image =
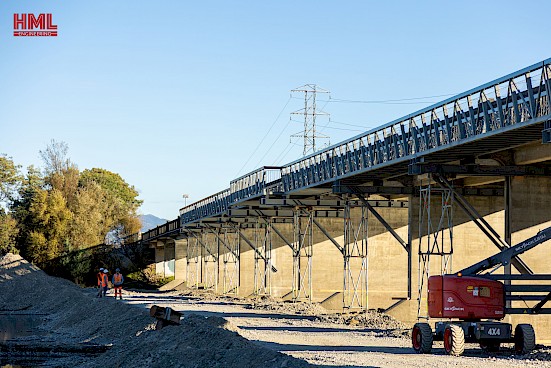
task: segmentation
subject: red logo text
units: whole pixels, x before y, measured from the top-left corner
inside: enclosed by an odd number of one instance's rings
[[[52,23],[52,13],[44,13],[36,15],[31,13],[20,13],[22,14],[15,13],[13,18],[14,36],[58,36],[58,26]]]

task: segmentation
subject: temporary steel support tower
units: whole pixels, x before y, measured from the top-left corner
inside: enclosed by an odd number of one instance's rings
[[[292,244],[293,246],[293,270],[292,297],[295,301],[301,299],[312,301],[312,267],[313,245],[313,222],[314,212],[303,208],[296,208],[294,212],[293,227],[294,240]]]
[[[232,294],[237,295],[239,291],[240,263],[240,237],[238,233],[234,228],[225,226],[219,229],[219,242],[225,247],[222,259],[223,264],[222,279],[223,279],[222,284],[223,285],[222,292],[225,294]]]
[[[453,237],[453,210],[454,194],[451,188],[434,187],[432,175],[429,173],[427,186],[420,185],[419,228],[419,249],[418,253],[419,257],[418,300],[417,317],[420,318],[428,319],[428,311],[423,308],[427,305],[423,301],[427,294],[425,290],[428,284],[428,278],[431,274],[431,258],[437,257],[440,258],[440,267],[439,271],[440,275],[452,273]],[[440,207],[432,204],[433,194],[436,195],[436,200],[440,199]],[[435,212],[431,211],[434,206]]]
[[[187,244],[187,256],[186,279],[189,287],[194,288],[198,288],[202,280],[202,249],[197,233],[193,232],[189,232]]]
[[[255,234],[254,242],[256,245],[256,250],[254,253],[254,288],[253,293],[256,295],[271,295],[271,280],[272,266],[271,262],[272,240],[272,224],[271,219],[264,219],[260,222],[258,218],[254,228]]]
[[[360,214],[359,218],[354,218],[352,211],[353,207],[350,200],[346,202],[344,221],[344,245],[343,249],[344,269],[343,304],[343,308],[354,309],[359,309],[368,310],[368,303],[368,209],[364,206],[359,207]]]

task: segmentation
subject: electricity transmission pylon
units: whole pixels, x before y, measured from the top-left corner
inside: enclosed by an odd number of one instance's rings
[[[321,88],[314,84],[307,84],[290,91],[293,93],[298,93],[296,92],[304,93],[304,108],[291,113],[291,115],[302,115],[304,118],[304,131],[291,135],[291,138],[300,137],[304,138],[304,143],[303,156],[316,152],[316,139],[329,139],[329,137],[316,132],[316,118],[319,116],[329,116],[329,114],[323,111],[317,109],[316,103],[317,93],[330,93],[329,91]]]

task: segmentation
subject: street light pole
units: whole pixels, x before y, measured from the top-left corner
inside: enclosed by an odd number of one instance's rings
[[[189,196],[188,194],[183,194],[182,197],[184,200],[184,207],[186,207],[187,203],[187,198],[188,200]]]

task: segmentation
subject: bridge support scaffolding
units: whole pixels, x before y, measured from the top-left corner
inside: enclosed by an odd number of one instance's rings
[[[217,228],[206,226],[212,235],[214,235],[218,243],[218,261],[222,256],[222,289],[217,291],[223,294],[230,294],[237,295],[239,291],[239,275],[240,269],[239,265],[240,253],[240,238],[238,233],[232,227],[224,226]],[[219,274],[219,269],[220,265],[218,262],[217,269]],[[222,249],[224,249],[224,253],[220,254]]]
[[[267,219],[263,218],[261,222],[257,220],[254,230],[255,234],[254,241],[256,245],[256,250],[254,253],[254,286],[253,295],[271,295],[271,280],[272,266],[271,262],[272,242],[272,224],[271,219]]]
[[[293,250],[293,266],[292,299],[295,301],[301,299],[312,301],[312,271],[313,239],[314,213],[308,209],[300,208],[294,209],[293,230],[294,240],[292,244]]]
[[[198,233],[191,231],[193,232],[189,232],[187,244],[187,252],[186,282],[188,287],[193,288],[199,288],[202,281],[202,248],[199,240]]]
[[[353,218],[351,202],[347,200],[346,205],[344,219],[344,246],[342,250],[344,263],[343,303],[344,309],[357,309],[368,310],[368,303],[368,209],[364,206],[359,207],[360,213],[358,218]]]
[[[452,273],[453,239],[453,211],[454,193],[452,188],[434,187],[432,175],[428,174],[428,182],[425,187],[421,182],[419,194],[420,201],[419,214],[419,239],[418,254],[419,258],[418,289],[417,318],[421,318],[428,319],[428,313],[426,299],[428,282],[428,278],[431,273],[431,259],[437,257],[440,261],[439,274]]]

